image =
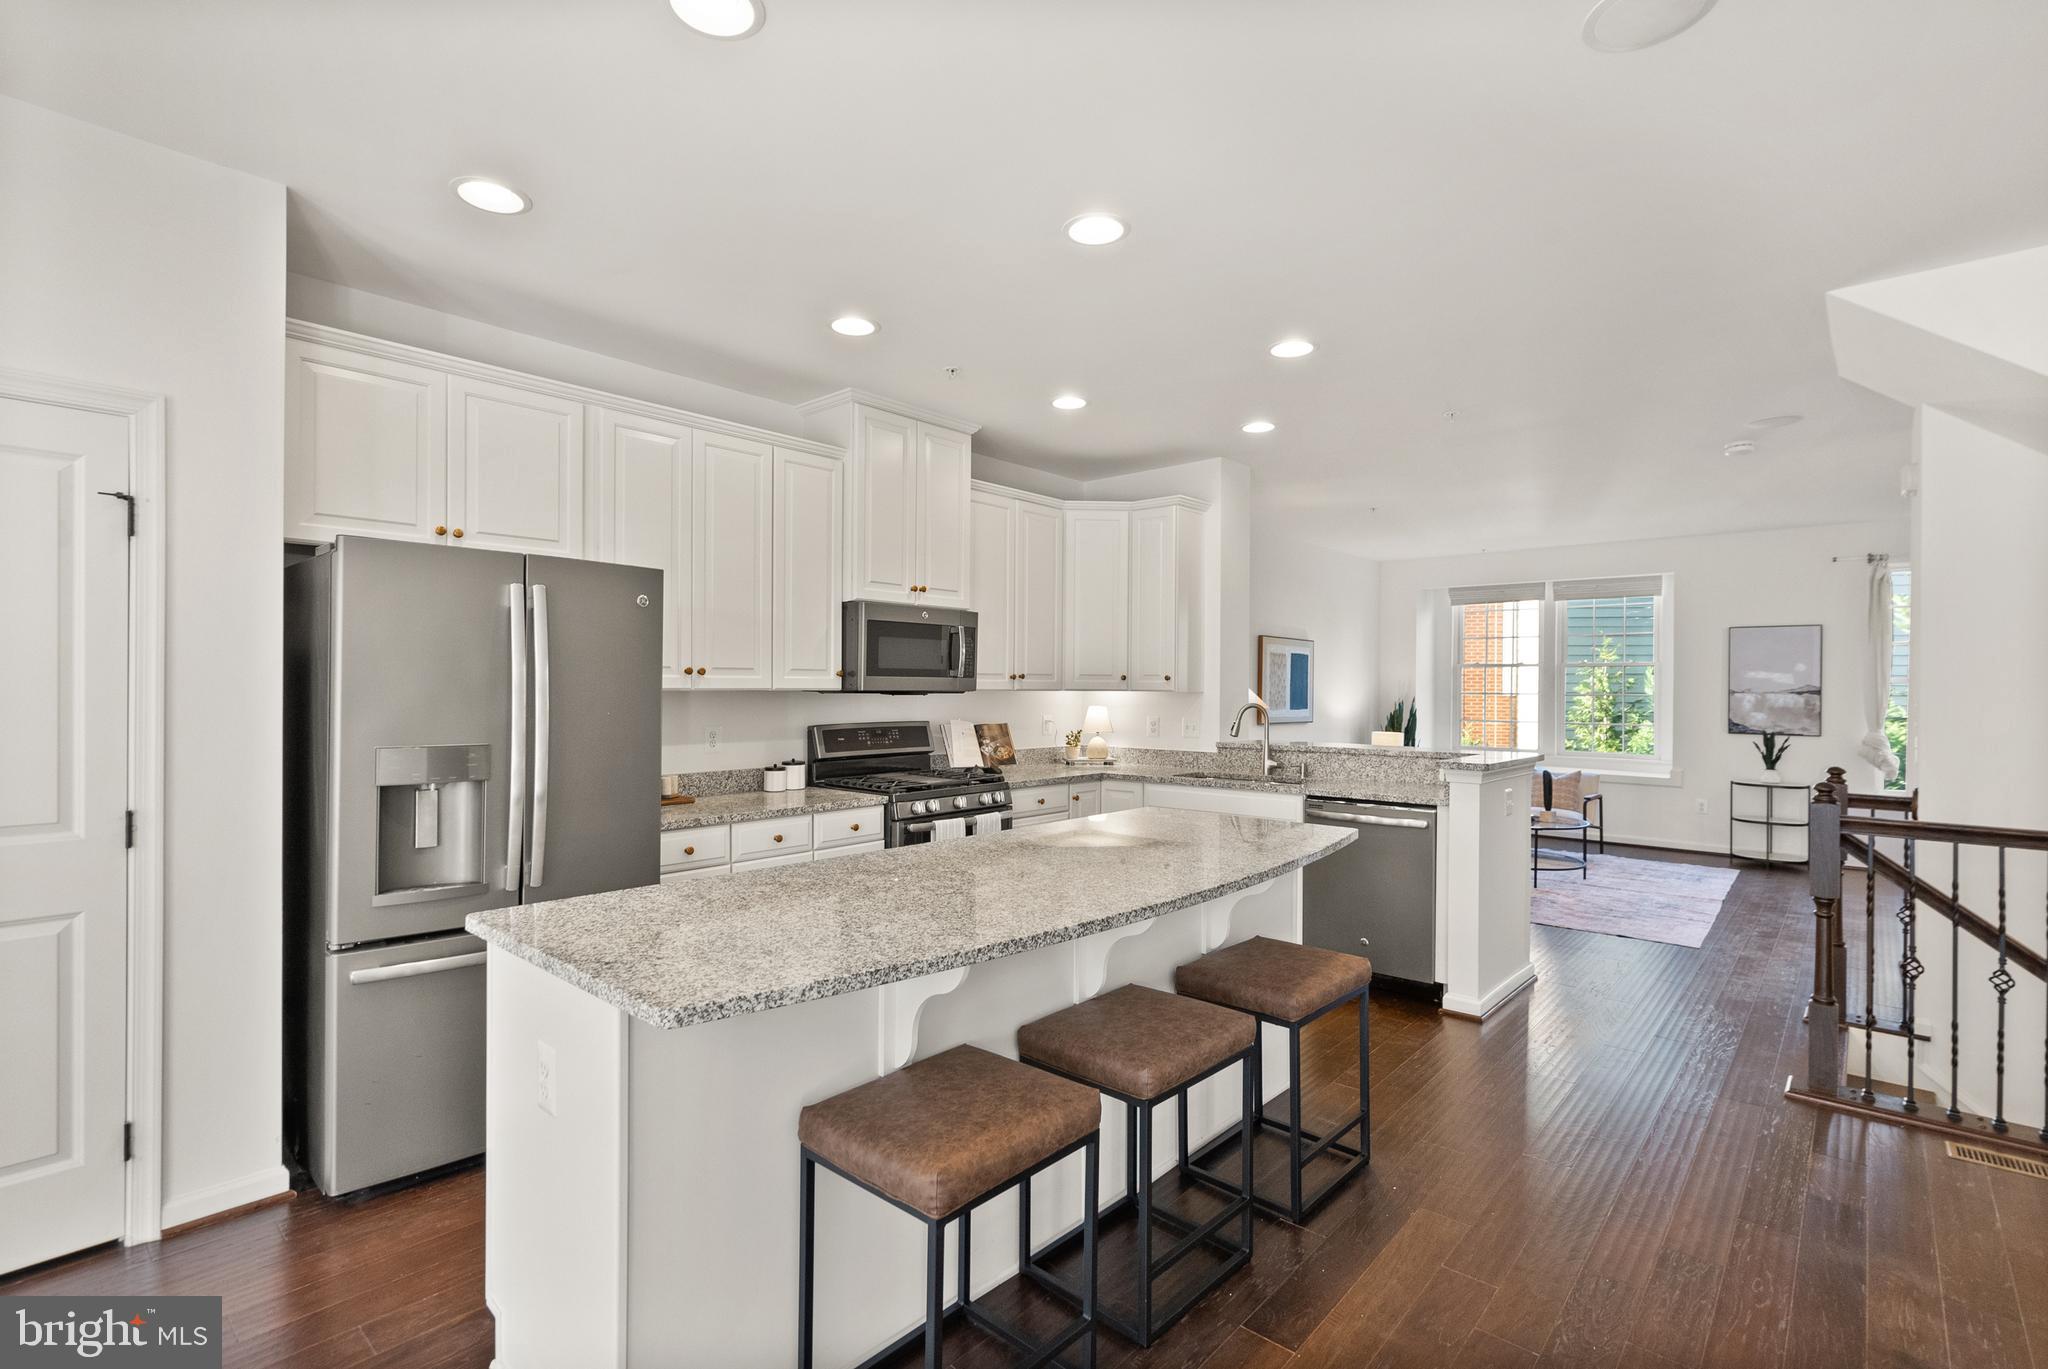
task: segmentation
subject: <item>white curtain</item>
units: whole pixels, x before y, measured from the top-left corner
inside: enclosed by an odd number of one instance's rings
[[[1888,557],[1878,557],[1869,564],[1870,577],[1866,653],[1866,705],[1868,730],[1858,747],[1860,756],[1878,769],[1884,781],[1889,782],[1899,774],[1899,764],[1885,733],[1885,720],[1888,709],[1892,644],[1892,590]]]

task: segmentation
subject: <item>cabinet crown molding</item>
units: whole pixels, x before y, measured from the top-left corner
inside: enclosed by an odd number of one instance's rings
[[[495,383],[703,431],[749,439],[788,449],[844,459],[846,452],[842,446],[646,401],[359,333],[287,317],[286,337],[447,372],[454,375]]]
[[[1205,513],[1210,507],[1208,502],[1195,497],[1175,494],[1132,500],[1104,501],[1076,500],[1047,495],[977,479],[970,483],[974,492],[996,497],[1007,498],[1061,511],[1135,511],[1166,507],[1180,507],[1196,513]]]
[[[827,412],[839,406],[858,405],[878,408],[893,414],[972,435],[980,431],[980,425],[940,411],[909,403],[860,388],[845,388],[795,405],[796,411],[808,417]]]

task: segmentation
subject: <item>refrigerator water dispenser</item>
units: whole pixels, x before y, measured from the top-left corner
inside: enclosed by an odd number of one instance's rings
[[[377,798],[377,877],[372,902],[378,905],[414,902],[476,892],[486,883],[483,842],[490,754],[488,744],[375,748],[375,778]]]

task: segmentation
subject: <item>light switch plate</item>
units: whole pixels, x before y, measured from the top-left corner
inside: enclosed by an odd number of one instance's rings
[[[1041,736],[1050,736],[1054,735],[1054,719],[1049,716],[1043,716],[1041,722]]]
[[[554,1049],[548,1042],[542,1041],[538,1043],[537,1104],[541,1110],[551,1116],[557,1115],[557,1093],[556,1054]]]

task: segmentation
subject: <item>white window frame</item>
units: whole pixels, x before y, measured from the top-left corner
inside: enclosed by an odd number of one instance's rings
[[[1655,579],[1655,591],[1641,584],[1609,593],[1587,592],[1597,581],[1563,579],[1453,590],[1450,647],[1452,730],[1448,744],[1464,750],[1458,729],[1462,719],[1462,633],[1456,608],[1473,603],[1537,600],[1539,617],[1537,745],[1551,765],[1605,775],[1641,777],[1646,780],[1669,780],[1676,774],[1676,610],[1675,575],[1663,574],[1604,578],[1616,584]],[[1562,606],[1569,599],[1634,596],[1650,593],[1656,596],[1654,709],[1656,717],[1657,751],[1648,755],[1567,751],[1564,746],[1567,709],[1565,655],[1567,625]]]

